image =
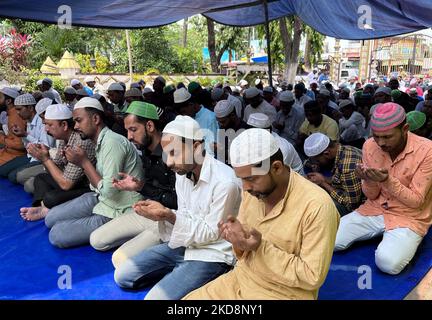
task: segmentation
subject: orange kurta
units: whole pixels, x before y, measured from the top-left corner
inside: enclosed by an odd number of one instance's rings
[[[368,167],[375,168],[384,168],[388,170],[390,176],[385,182],[379,183],[362,180],[362,189],[368,200],[355,211],[363,215],[370,216],[383,215],[386,229],[390,230],[398,228],[408,228],[422,236],[426,234],[432,222],[432,141],[409,132],[406,147],[393,162],[388,153],[382,151],[372,138],[366,141],[363,147],[363,164]]]
[[[15,125],[22,129],[22,130],[26,130],[26,123],[18,114],[15,108],[14,107],[7,109],[8,119],[8,135],[5,136],[3,135],[0,136],[0,144],[4,144],[6,146],[0,149],[0,166],[11,160],[19,156],[27,154],[22,141],[22,138],[17,136],[12,133],[12,127]]]

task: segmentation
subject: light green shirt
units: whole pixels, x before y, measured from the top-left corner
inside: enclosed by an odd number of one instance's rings
[[[124,172],[141,180],[144,176],[142,162],[134,146],[124,137],[116,133],[106,127],[100,132],[95,149],[96,153],[96,169],[102,179],[98,184],[96,189],[90,185],[91,189],[98,194],[98,204],[93,208],[93,213],[105,216],[110,218],[114,218],[132,210],[131,206],[136,202],[142,199],[142,195],[136,192],[124,191],[120,191],[114,188],[112,184],[112,179],[118,176],[118,172]]]

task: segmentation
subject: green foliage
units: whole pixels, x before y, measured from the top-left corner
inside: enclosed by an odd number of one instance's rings
[[[90,61],[92,57],[88,54],[81,54],[79,53],[75,55],[75,58],[78,63],[81,67],[81,73],[104,73],[109,72],[110,68],[110,63],[108,59],[104,56],[98,53],[97,52],[95,57],[96,61],[96,65],[94,69],[92,66]]]
[[[68,85],[68,82],[60,78],[60,76],[56,76],[50,75],[49,76],[42,74],[39,70],[33,69],[28,69],[24,67],[23,67],[21,71],[23,76],[24,82],[24,89],[29,92],[37,90],[36,86],[36,82],[41,79],[48,77],[53,81],[53,83],[52,87],[60,93],[62,93],[64,89],[64,87]]]

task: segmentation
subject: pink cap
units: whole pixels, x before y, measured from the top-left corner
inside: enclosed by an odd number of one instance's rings
[[[370,121],[371,123],[371,129],[374,131],[381,132],[389,130],[396,127],[400,124],[406,119],[406,115],[405,111],[401,105],[391,102],[387,102],[389,103],[379,104],[374,110]]]

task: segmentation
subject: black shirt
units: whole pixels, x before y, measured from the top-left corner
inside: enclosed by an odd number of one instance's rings
[[[147,199],[154,200],[159,202],[166,207],[173,209],[177,209],[177,198],[175,188],[175,173],[167,167],[162,158],[162,148],[160,143],[152,153],[147,149],[143,152],[142,159],[145,176],[145,183],[143,189],[139,192]]]

